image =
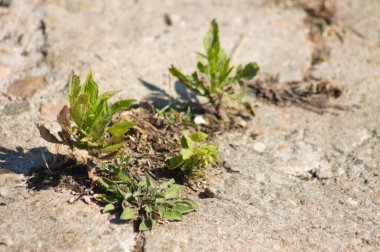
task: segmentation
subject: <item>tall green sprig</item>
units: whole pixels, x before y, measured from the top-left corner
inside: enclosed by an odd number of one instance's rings
[[[205,54],[197,53],[198,62],[195,71],[190,75],[185,75],[173,65],[169,68],[169,70],[173,76],[177,77],[186,87],[197,95],[207,97],[213,106],[218,110],[223,103],[227,100],[237,101],[242,104],[253,113],[253,111],[249,103],[243,102],[242,100],[246,95],[246,81],[250,80],[255,77],[259,69],[258,65],[254,62],[250,62],[244,66],[240,65],[237,66],[234,76],[232,73],[234,67],[230,66],[231,59],[227,57],[223,48],[221,48],[219,37],[219,28],[215,19],[212,21],[208,32],[203,39],[203,45],[205,49]]]

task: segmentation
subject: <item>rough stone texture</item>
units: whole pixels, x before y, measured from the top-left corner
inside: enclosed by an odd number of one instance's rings
[[[32,97],[37,91],[42,91],[45,89],[46,85],[41,77],[35,76],[29,76],[15,81],[8,87],[7,92],[7,94],[13,96],[25,99],[28,98]]]
[[[101,215],[98,206],[89,206],[80,201],[72,205],[67,203],[70,196],[68,191],[29,191],[25,189],[24,177],[33,167],[42,167],[41,152],[49,159],[58,150],[39,138],[32,121],[43,120],[52,128],[58,128],[54,122],[57,110],[67,102],[67,81],[70,71],[74,70],[84,78],[90,67],[102,90],[120,89],[119,97],[142,98],[150,93],[142,82],[152,83],[171,92],[167,68],[172,62],[188,72],[192,70],[196,60],[194,52],[202,50],[201,40],[212,16],[219,20],[223,45],[229,52],[241,38],[241,42],[233,58],[234,62],[258,61],[262,73],[279,74],[281,80],[299,80],[310,64],[313,45],[307,38],[308,27],[304,23],[305,13],[300,9],[279,7],[268,1],[259,0],[217,1],[174,0],[156,1],[117,1],[34,0],[30,1],[13,1],[8,9],[0,6],[0,166],[25,175],[0,173],[0,251],[40,251],[95,250],[118,251],[128,250],[135,242],[131,226],[114,224],[107,215]],[[338,101],[344,104],[356,104],[360,108],[350,111],[320,115],[294,107],[281,108],[261,104],[256,112],[257,116],[251,124],[261,134],[254,141],[250,136],[251,132],[223,134],[216,139],[223,157],[235,172],[223,171],[209,182],[217,197],[197,200],[201,203],[200,211],[186,216],[184,222],[164,225],[146,235],[145,250],[150,251],[261,251],[265,250],[298,251],[376,251],[380,250],[380,225],[379,204],[380,182],[380,84],[380,2],[375,0],[335,1],[339,18],[345,31],[342,43],[335,35],[325,36],[326,43],[331,49],[331,58],[316,67],[313,74],[330,79],[343,88],[345,95]],[[8,96],[7,92],[14,82],[29,76],[41,76],[46,84],[46,89],[39,89],[23,102]],[[165,15],[171,17],[172,25],[165,24]]]

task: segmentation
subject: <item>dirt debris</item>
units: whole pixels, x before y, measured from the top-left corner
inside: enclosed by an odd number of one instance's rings
[[[349,110],[357,107],[353,105],[350,106],[337,104],[331,101],[340,97],[343,91],[340,87],[336,86],[326,79],[313,77],[310,73],[301,81],[280,82],[278,76],[269,76],[255,80],[253,83],[248,84],[248,88],[252,90],[253,94],[260,99],[279,106],[294,105],[311,111],[319,114],[328,113],[334,113],[334,110]]]

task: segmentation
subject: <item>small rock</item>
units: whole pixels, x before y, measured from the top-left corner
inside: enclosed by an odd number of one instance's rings
[[[22,99],[26,99],[31,97],[38,91],[40,91],[46,89],[46,85],[42,78],[37,76],[29,76],[22,79],[20,79],[15,81],[8,87],[7,92],[9,95],[22,98]]]
[[[181,17],[179,15],[175,14],[165,14],[164,17],[165,23],[170,26],[172,25],[176,25],[180,23],[181,19]]]
[[[11,71],[10,68],[4,65],[0,64],[0,77],[8,76],[9,75]]]
[[[359,205],[359,202],[358,202],[351,198],[348,198],[347,200],[347,204],[348,203],[353,206],[355,207]]]
[[[5,105],[3,109],[3,113],[6,115],[17,115],[21,114],[30,110],[30,105],[28,101],[22,101],[20,102],[10,103]]]
[[[378,193],[376,194],[372,197],[373,204],[374,203],[378,205],[380,205],[380,193]]]
[[[73,204],[75,202],[75,198],[73,197],[71,197],[68,201],[68,203]]]
[[[243,120],[239,120],[238,125],[244,128],[248,126],[246,125],[248,125],[246,121],[242,119]]]
[[[261,142],[258,142],[254,144],[253,149],[258,152],[261,153],[265,151],[266,147],[266,146],[265,144]]]
[[[195,124],[199,125],[203,124],[206,125],[206,122],[203,116],[199,115],[197,115],[196,117],[195,115],[194,122]]]
[[[362,243],[361,239],[359,239],[355,238],[351,240],[350,243],[352,246],[357,246],[361,244]]]
[[[208,198],[213,198],[217,195],[216,194],[215,190],[209,187],[206,187],[204,191],[205,196]]]

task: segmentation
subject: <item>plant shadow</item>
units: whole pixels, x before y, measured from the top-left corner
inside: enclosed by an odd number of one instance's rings
[[[19,146],[14,150],[0,147],[0,170],[3,173],[13,172],[27,176],[30,176],[27,181],[27,188],[35,190],[43,190],[60,186],[72,189],[85,186],[89,186],[86,167],[78,166],[75,161],[62,155],[52,153],[45,147],[38,147],[27,150]]]
[[[170,94],[162,88],[150,82],[144,81],[146,80],[139,79],[142,85],[151,91],[151,93],[147,99],[152,102],[153,106],[158,109],[161,109],[167,106],[178,111],[186,111],[189,106],[193,111],[197,111],[199,113],[204,113],[204,108],[203,110],[202,105],[199,100],[194,93],[190,92],[185,88],[181,82],[177,81],[174,84],[175,96]]]
[[[13,172],[25,175],[30,175],[33,170],[40,167],[44,167],[44,163],[42,155],[48,163],[54,160],[55,154],[53,154],[45,147],[40,147],[34,148],[27,150],[22,147],[17,146],[15,150],[9,149],[0,146],[0,169],[7,169]]]

